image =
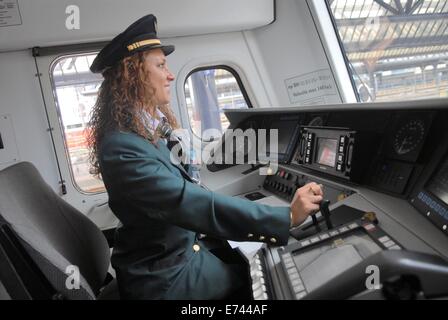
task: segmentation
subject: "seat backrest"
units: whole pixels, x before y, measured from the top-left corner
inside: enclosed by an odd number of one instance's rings
[[[106,239],[98,227],[80,212],[62,199],[43,179],[32,163],[22,162],[0,171],[0,214],[16,233],[22,245],[56,291],[60,293],[67,299],[93,299],[97,296],[106,277],[110,259],[110,253]],[[80,274],[79,290],[72,285],[67,285],[69,276],[74,276],[77,267]]]

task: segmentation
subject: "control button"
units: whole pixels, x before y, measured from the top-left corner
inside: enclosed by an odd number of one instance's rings
[[[310,151],[312,150],[308,149],[306,151],[306,155],[309,156],[310,155]]]
[[[291,276],[296,274],[298,275],[296,268],[295,267],[293,268],[289,268],[287,269],[287,273]]]
[[[196,252],[198,252],[200,250],[200,246],[198,244],[194,244],[193,246],[193,250]]]
[[[342,146],[345,142],[345,136],[340,136],[340,142]]]
[[[294,264],[292,260],[286,260],[285,258],[284,262],[286,267],[289,268],[290,266],[294,266]]]
[[[351,162],[353,151],[353,144],[350,144],[350,145],[348,149],[347,164],[349,166],[351,166]]]
[[[290,258],[287,258],[283,259],[283,260],[285,264],[289,263],[293,263],[293,260]]]
[[[341,164],[337,164],[337,166],[336,170],[338,171],[342,171],[342,165]]]
[[[339,152],[342,153],[344,152],[344,147],[342,146],[339,147]]]
[[[257,288],[259,289],[253,291],[253,293],[254,299],[258,299],[257,298],[262,296],[263,294],[263,290],[262,292],[261,288]]]
[[[384,243],[391,240],[388,236],[384,236],[380,238],[379,239],[380,242]]]
[[[261,289],[261,283],[257,281],[258,282],[254,282],[252,285],[252,290],[255,291],[259,289],[260,287]]]
[[[290,272],[289,277],[291,281],[296,279],[300,279],[299,275],[297,272],[292,274]]]
[[[339,234],[340,233],[336,230],[332,230],[334,231],[330,231],[330,235],[332,236],[335,236]]]
[[[369,231],[372,230],[376,229],[374,228],[376,227],[372,224],[366,224],[368,225],[364,225],[364,228]]]
[[[323,240],[330,238],[328,237],[330,236],[326,233],[321,235],[320,234],[320,239]]]
[[[306,163],[310,163],[310,158],[308,157],[306,157],[305,160]]]
[[[343,162],[343,154],[339,154],[338,157],[338,162],[341,163]]]
[[[358,224],[357,223],[353,223],[349,225],[350,230],[351,229],[354,229],[358,227]]]
[[[293,287],[294,292],[297,293],[304,291],[305,289],[303,285],[297,285]]]
[[[304,296],[305,298],[306,292],[304,291],[296,294],[296,299],[302,299]]]
[[[301,246],[304,247],[310,245],[310,241],[308,240],[303,241],[301,242]]]
[[[295,274],[297,271],[296,267],[294,266],[285,270],[287,271],[285,272],[288,272],[288,274]]]
[[[341,227],[339,230],[341,233],[344,232],[348,231],[349,229],[346,227]]]
[[[389,250],[401,250],[401,247],[397,246],[399,245],[395,245],[391,247],[390,246]]]
[[[386,247],[389,248],[395,245],[395,242],[391,240],[384,243],[385,248]]]
[[[314,243],[319,242],[319,238],[317,237],[312,238],[310,239],[311,243]]]
[[[304,283],[300,280],[302,279],[296,279],[292,281],[291,282],[292,286],[296,286],[301,285]]]
[[[291,269],[287,269],[287,272],[290,277],[291,280],[296,279],[300,279],[298,272],[296,268],[289,268]]]
[[[261,271],[255,270],[251,270],[250,274],[252,278],[263,277],[263,273]]]

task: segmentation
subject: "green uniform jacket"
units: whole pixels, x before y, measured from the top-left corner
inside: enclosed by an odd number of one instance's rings
[[[133,133],[115,131],[107,134],[100,147],[99,158],[102,176],[109,196],[109,206],[122,223],[116,233],[114,250],[112,256],[112,265],[116,271],[121,298],[128,299],[218,299],[225,297],[235,286],[235,274],[228,266],[204,248],[197,250],[197,233],[207,234],[216,238],[240,241],[263,241],[280,245],[287,243],[290,220],[289,207],[272,207],[255,203],[244,199],[221,195],[207,190],[190,181],[181,168],[171,162],[169,150],[162,140],[155,144]]]

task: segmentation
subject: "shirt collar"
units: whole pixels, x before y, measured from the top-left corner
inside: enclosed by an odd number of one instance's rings
[[[163,119],[167,119],[165,115],[157,108],[156,107],[155,111],[159,119],[155,118],[156,117],[151,116],[151,114],[145,110],[142,110],[142,118],[143,124],[148,131],[153,135],[160,122]]]

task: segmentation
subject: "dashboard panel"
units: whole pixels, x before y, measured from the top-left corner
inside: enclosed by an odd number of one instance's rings
[[[387,274],[390,279],[399,279],[407,285],[414,280],[402,276],[408,272],[418,279],[420,294],[425,298],[448,297],[448,271],[448,132],[445,127],[448,122],[448,100],[437,100],[389,104],[368,104],[348,106],[332,106],[259,110],[235,110],[228,113],[232,128],[278,129],[278,170],[259,180],[263,181],[256,190],[249,190],[242,196],[253,201],[268,197],[280,198],[287,204],[291,201],[297,189],[311,180],[323,185],[325,197],[330,201],[329,210],[323,209],[299,227],[291,228],[289,245],[280,248],[266,245],[249,257],[255,299],[292,299],[331,298],[330,294],[342,298],[394,298],[387,290],[393,283],[385,281],[382,290],[375,292],[361,290],[365,283],[366,271],[359,269],[367,263],[379,264],[380,270],[396,270]],[[267,152],[272,141],[267,139],[265,148],[257,149],[257,153]],[[431,270],[418,269],[421,264],[429,265]],[[336,288],[346,288],[346,293],[339,293]],[[348,283],[359,291],[349,290]],[[252,165],[253,171],[259,167]],[[333,223],[328,224],[328,216]],[[411,262],[407,266],[402,261]]]

